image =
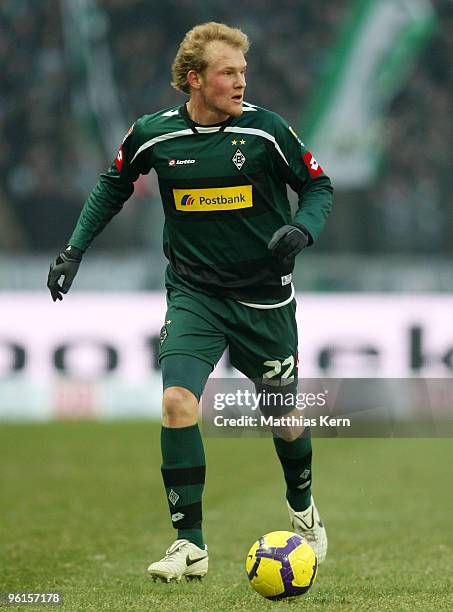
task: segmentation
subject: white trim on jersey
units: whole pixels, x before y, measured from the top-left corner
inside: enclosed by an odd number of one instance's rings
[[[200,133],[207,133],[216,132],[220,131],[221,127],[221,126],[204,127],[202,126],[195,126],[195,130]]]
[[[262,137],[272,142],[276,150],[288,166],[290,166],[283,152],[277,142],[274,136],[263,130],[255,128],[246,128],[234,126],[228,126],[224,128],[224,132],[242,134],[248,134]],[[189,128],[177,131],[166,133],[149,140],[141,145],[133,157],[130,163],[132,163],[140,153],[160,142],[178,137],[194,135],[193,130]],[[200,133],[210,133],[219,132],[222,126],[204,127],[195,126],[195,129]]]
[[[148,141],[141,145],[130,162],[131,164],[140,153],[148,148],[153,146],[159,142],[178,137],[183,136],[192,135],[193,131],[189,128],[187,129],[181,130],[174,132],[167,133],[156,137]]]
[[[248,303],[237,300],[240,304],[253,308],[260,309],[274,309],[279,308],[285,306],[291,302],[294,298],[295,294],[295,289],[293,284],[291,284],[291,294],[289,298],[282,302],[275,304],[258,304]]]
[[[254,128],[245,128],[233,126],[229,126],[224,129],[225,132],[233,133],[250,134],[260,136],[272,142],[280,155],[288,166],[290,166],[286,158],[278,144],[274,136],[263,130],[258,129]]]
[[[243,111],[255,111],[256,113],[256,106],[247,102],[243,101]]]

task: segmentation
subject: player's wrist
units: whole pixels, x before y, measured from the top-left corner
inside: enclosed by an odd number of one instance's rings
[[[82,259],[84,252],[83,250],[75,246],[71,245],[67,245],[60,255],[60,256],[63,261],[80,263]]]
[[[313,240],[307,228],[302,224],[295,222],[294,222],[290,224],[290,225],[300,230],[307,238],[308,242],[307,241],[307,246],[309,246],[313,244]]]

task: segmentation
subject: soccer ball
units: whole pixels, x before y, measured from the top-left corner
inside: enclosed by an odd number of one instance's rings
[[[251,585],[260,595],[270,600],[278,600],[305,594],[313,583],[317,572],[317,559],[315,553],[302,536],[286,531],[273,531],[261,537],[253,544],[247,556],[246,563],[246,571]]]

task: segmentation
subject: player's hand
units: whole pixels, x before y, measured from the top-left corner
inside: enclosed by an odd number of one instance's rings
[[[286,261],[289,263],[296,255],[306,247],[309,241],[309,235],[303,226],[289,224],[281,227],[274,233],[268,245],[268,249],[277,257]]]
[[[66,294],[69,290],[76,275],[83,255],[83,251],[73,246],[68,246],[65,250],[61,252],[51,264],[48,276],[47,286],[50,291],[53,301],[64,299],[61,293]],[[65,277],[61,285],[59,283],[60,277]]]

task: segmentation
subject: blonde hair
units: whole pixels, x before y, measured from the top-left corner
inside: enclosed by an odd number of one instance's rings
[[[215,22],[209,22],[193,27],[185,36],[180,45],[172,66],[172,80],[171,84],[176,90],[190,95],[190,87],[187,79],[187,75],[190,70],[194,70],[199,74],[207,67],[208,63],[204,56],[205,47],[207,43],[214,41],[221,41],[235,48],[242,50],[244,54],[248,51],[250,44],[247,35],[237,28],[232,28],[224,24]]]

